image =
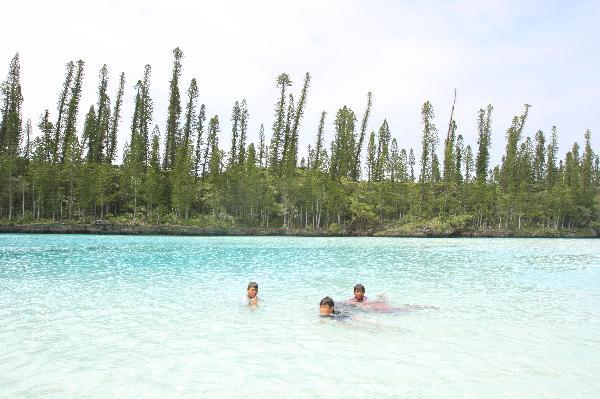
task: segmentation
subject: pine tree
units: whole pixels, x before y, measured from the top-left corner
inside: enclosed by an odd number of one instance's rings
[[[45,162],[51,162],[53,158],[53,138],[54,126],[50,120],[49,111],[46,109],[41,117],[39,122],[38,127],[42,133],[40,145],[40,152],[42,155],[41,159]]]
[[[463,155],[465,152],[463,141],[463,136],[459,134],[457,137],[456,142],[455,150],[454,159],[456,163],[455,168],[455,176],[454,180],[459,183],[463,181],[462,172]]]
[[[511,127],[507,130],[507,140],[506,151],[501,169],[501,184],[504,189],[511,187],[515,187],[517,183],[517,172],[516,165],[518,146],[524,126],[525,122],[527,118],[530,106],[529,104],[525,104],[525,108],[523,114],[520,116],[514,116]]]
[[[444,155],[443,174],[443,178],[446,183],[453,182],[455,177],[455,149],[456,133],[457,127],[456,123],[453,119],[450,123],[449,130],[447,137],[445,141]]]
[[[433,107],[429,101],[426,101],[422,107],[421,112],[423,127],[422,149],[420,182],[423,183],[432,181],[434,177],[433,169],[435,156],[434,158],[436,145],[438,140],[437,131],[433,121],[434,117]]]
[[[25,160],[30,160],[31,156],[31,144],[32,128],[31,121],[29,118],[26,123],[25,130],[25,142],[23,150],[23,156]]]
[[[63,122],[65,115],[67,104],[68,96],[72,89],[71,87],[75,69],[75,64],[71,61],[66,64],[66,72],[62,90],[59,96],[59,99],[57,105],[58,115],[55,127],[54,139],[53,139],[51,148],[53,160],[56,162],[59,160],[60,146],[63,141],[64,134],[63,129]]]
[[[232,115],[231,119],[232,125],[232,135],[230,155],[228,166],[230,167],[237,163],[238,138],[239,136],[239,128],[241,113],[241,111],[238,100],[234,104],[232,111]]]
[[[293,95],[290,93],[288,96],[288,106],[285,120],[283,137],[284,135],[282,150],[282,154],[280,162],[280,172],[284,172],[287,174],[290,170],[290,165],[288,164],[289,158],[289,151],[292,139],[291,137],[292,133],[291,129],[292,129],[293,120],[295,115],[295,105]]]
[[[410,147],[408,159],[408,163],[410,167],[410,177],[411,181],[415,181],[415,177],[414,168],[416,164],[416,160],[413,149],[411,148]]]
[[[545,180],[546,164],[545,154],[546,150],[545,138],[544,134],[542,130],[537,130],[535,137],[535,153],[533,161],[533,177],[536,182],[542,182]]]
[[[218,137],[220,130],[218,116],[215,116],[210,119],[208,129],[208,147],[210,148],[209,165],[209,171],[211,178],[213,181],[217,178],[220,173],[221,169],[221,165],[222,159],[221,152],[218,145]]]
[[[164,167],[165,170],[170,170],[175,163],[176,149],[178,144],[179,126],[179,121],[181,110],[179,84],[179,79],[181,75],[181,61],[183,54],[181,50],[177,47],[173,51],[174,58],[172,76],[170,81],[168,114],[167,118],[165,136],[165,155],[163,159]]]
[[[138,126],[142,152],[141,156],[143,160],[145,170],[146,170],[149,162],[150,140],[150,129],[153,119],[153,104],[150,93],[151,65],[145,65],[143,80],[138,83],[140,97],[138,119],[139,119]]]
[[[546,156],[547,160],[546,177],[547,184],[551,187],[554,185],[558,177],[558,172],[556,162],[557,158],[558,146],[557,130],[556,126],[552,126],[552,132],[550,142],[547,147],[546,151],[547,155]]]
[[[301,120],[304,114],[304,109],[306,105],[308,88],[309,88],[311,78],[310,73],[306,72],[303,86],[293,117],[293,122],[289,137],[289,142],[287,150],[286,158],[288,165],[288,169],[295,169],[297,164],[298,150],[298,139],[299,133],[298,133]]]
[[[6,154],[10,157],[17,157],[21,143],[22,137],[22,108],[23,99],[20,81],[20,69],[19,54],[17,53],[11,61],[7,78],[0,88],[0,92],[2,96],[2,104],[0,128],[0,155]]]
[[[266,148],[264,130],[264,125],[262,124],[260,125],[259,136],[259,166],[262,168],[267,166],[267,160],[268,158],[266,152]]]
[[[281,152],[283,145],[284,138],[286,97],[286,90],[288,86],[291,86],[291,82],[288,75],[282,72],[277,78],[276,85],[280,90],[280,96],[275,109],[275,120],[273,126],[273,136],[271,140],[269,154],[270,152],[269,166],[273,171],[277,171],[278,169],[281,158]]]
[[[478,151],[476,163],[476,178],[478,182],[482,183],[487,180],[487,173],[489,166],[489,156],[490,158],[489,150],[491,143],[491,115],[494,107],[490,104],[484,112],[483,108],[479,110],[478,119]]]
[[[374,175],[374,180],[379,181],[383,180],[385,172],[385,167],[389,153],[390,132],[387,120],[384,120],[378,132],[378,140],[376,162],[376,167]]]
[[[83,133],[82,138],[82,147],[88,147],[88,152],[86,158],[88,162],[92,162],[92,151],[93,147],[90,142],[95,136],[97,125],[95,108],[94,105],[91,105],[85,118]]]
[[[193,135],[196,128],[197,119],[196,118],[196,110],[198,94],[198,90],[197,83],[195,78],[193,78],[190,83],[188,91],[188,101],[186,106],[185,119],[183,130],[183,135],[181,145],[186,148],[189,147],[191,148],[191,144],[193,141]]]
[[[376,146],[375,143],[375,133],[376,132],[372,131],[369,137],[367,148],[367,171],[368,181],[374,181],[377,168]]]
[[[195,166],[194,168],[196,177],[204,173],[204,169],[205,165],[202,166],[202,172],[200,169],[200,163],[203,158],[202,151],[203,146],[204,142],[204,129],[206,117],[205,110],[205,104],[202,104],[198,113],[198,120],[196,126],[197,132],[197,136],[195,158]]]
[[[467,182],[471,182],[472,176],[473,176],[474,166],[474,159],[472,149],[470,145],[467,145],[466,149],[465,147],[464,166],[465,174],[464,174],[466,183]]]
[[[360,178],[361,166],[361,161],[362,149],[363,145],[369,118],[371,110],[372,102],[372,96],[371,92],[367,92],[367,104],[363,118],[361,123],[361,127],[358,140],[356,147],[356,151],[353,170],[352,175],[352,180],[357,180]]]
[[[98,94],[96,124],[96,128],[94,133],[88,137],[88,161],[96,163],[102,162],[104,158],[105,152],[107,150],[106,145],[108,138],[109,120],[108,116],[110,111],[110,101],[107,93],[108,79],[108,69],[106,64],[104,64],[100,71],[100,83],[98,89]]]
[[[324,128],[326,113],[325,111],[322,111],[317,132],[316,145],[315,144],[313,169],[320,170],[322,166],[323,158],[322,160],[323,144],[323,140]]]
[[[66,116],[65,130],[62,147],[61,162],[62,163],[71,156],[75,156],[74,148],[78,145],[76,131],[76,123],[83,80],[83,76],[84,62],[80,59],[77,63],[77,72],[76,72],[72,87]]]
[[[385,169],[387,174],[390,176],[390,181],[394,182],[399,180],[400,170],[400,154],[396,138],[392,139],[389,151],[389,156],[386,161],[386,165]]]
[[[149,212],[151,212],[160,205],[164,191],[164,184],[162,178],[160,154],[160,132],[158,126],[155,126],[152,133],[151,148],[149,155],[147,174],[144,184],[144,188],[145,200],[147,204]]]
[[[248,126],[249,112],[247,106],[246,100],[242,99],[240,110],[239,136],[238,153],[238,164],[241,166],[246,163],[246,148],[247,132]]]
[[[124,91],[125,77],[124,73],[120,74],[119,84],[117,92],[116,97],[109,128],[105,148],[106,146],[106,154],[103,160],[110,164],[111,164],[115,158],[116,152],[118,130],[118,126],[120,118],[120,113],[122,104],[122,100]]]
[[[356,119],[355,114],[349,107],[345,106],[338,110],[335,121],[335,136],[332,149],[330,163],[330,172],[332,177],[336,179],[343,177],[350,177],[354,167],[356,143],[355,126]]]

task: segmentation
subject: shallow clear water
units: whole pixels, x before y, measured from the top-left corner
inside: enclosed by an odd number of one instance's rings
[[[416,239],[255,237],[152,237],[33,235],[0,235],[0,397],[90,397],[206,397],[317,398],[357,397],[452,398],[600,398],[600,241],[548,239]],[[364,283],[369,297],[384,292],[393,304],[423,304],[440,306],[440,310],[420,310],[404,314],[360,314],[351,322],[322,321],[317,315],[319,300],[326,295],[347,300],[355,283]],[[255,310],[239,305],[249,279],[258,281],[263,304]]]

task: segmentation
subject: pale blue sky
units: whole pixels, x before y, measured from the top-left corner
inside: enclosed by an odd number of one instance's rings
[[[539,128],[548,134],[552,125],[558,126],[562,157],[575,140],[582,142],[584,131],[591,128],[594,149],[599,153],[600,133],[600,1],[313,1],[139,1],[44,1],[22,0],[2,6],[3,21],[0,25],[0,73],[3,79],[11,58],[17,50],[21,56],[24,97],[24,117],[36,122],[46,107],[54,114],[67,60],[82,58],[86,63],[86,77],[79,121],[96,98],[98,69],[107,62],[111,73],[111,92],[115,92],[118,74],[124,70],[127,79],[119,148],[128,140],[135,84],[147,62],[153,66],[152,94],[155,104],[155,121],[164,132],[172,49],[178,45],[184,51],[182,92],[193,76],[199,80],[200,101],[206,104],[208,115],[219,114],[225,146],[229,135],[231,106],[236,99],[247,98],[250,111],[250,140],[257,141],[259,123],[264,123],[269,137],[276,95],[275,78],[282,71],[290,74],[297,94],[305,71],[311,72],[313,79],[301,132],[302,154],[314,138],[321,109],[328,111],[327,136],[333,138],[333,119],[338,108],[346,104],[362,116],[367,92],[372,90],[374,98],[370,130],[377,130],[385,117],[401,147],[413,147],[419,153],[421,128],[419,110],[424,100],[432,101],[441,138],[446,130],[454,87],[458,90],[456,118],[466,143],[476,147],[476,117],[478,109],[490,103],[495,107],[492,138],[492,161],[499,162],[505,145],[504,137],[511,120],[528,103],[532,105],[525,135],[533,135]]]

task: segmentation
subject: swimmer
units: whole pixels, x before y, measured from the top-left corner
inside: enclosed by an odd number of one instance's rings
[[[354,292],[354,296],[350,298],[349,297],[348,303],[353,304],[362,304],[367,302],[369,298],[365,296],[365,287],[361,284],[355,284],[353,292]]]
[[[382,294],[377,295],[377,299],[373,301],[368,301],[368,299],[365,295],[365,287],[361,284],[356,284],[354,287],[354,297],[351,297],[346,303],[354,307],[359,307],[363,310],[384,313],[403,313],[417,309],[438,309],[437,307],[425,305],[411,305],[407,304],[403,306],[391,306],[388,301],[386,296]]]
[[[351,318],[351,316],[345,313],[335,310],[335,307],[333,299],[327,296],[322,299],[319,304],[319,312],[321,317],[327,317],[332,318],[338,320],[342,320]]]
[[[246,296],[242,299],[242,302],[246,305],[258,305],[260,301],[260,299],[258,296],[258,285],[257,283],[252,281],[248,283]]]

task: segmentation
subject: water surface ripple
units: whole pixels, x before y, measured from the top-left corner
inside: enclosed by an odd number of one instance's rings
[[[334,398],[368,396],[382,398],[599,398],[600,390],[600,241],[557,239],[441,239],[252,237],[158,237],[31,235],[0,235],[0,397],[104,398],[108,397],[149,398],[242,397],[252,393],[264,398]],[[364,283],[371,298],[384,292],[393,304],[432,304],[440,310],[422,310],[399,315],[361,314],[349,324],[318,319],[318,302],[325,294],[341,300],[349,297],[356,282]],[[259,281],[263,306],[250,310],[239,304],[249,280]]]

